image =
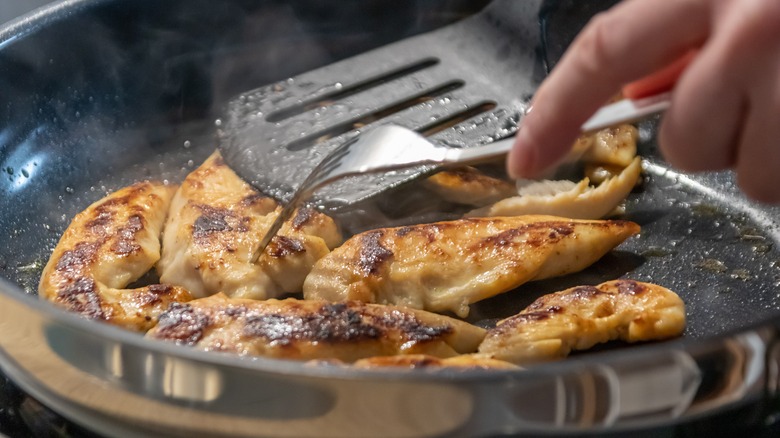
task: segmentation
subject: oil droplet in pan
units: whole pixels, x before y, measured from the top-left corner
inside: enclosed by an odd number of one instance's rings
[[[728,270],[727,266],[722,262],[718,260],[714,259],[705,259],[695,264],[698,267],[703,268],[710,271],[718,273],[723,273]]]

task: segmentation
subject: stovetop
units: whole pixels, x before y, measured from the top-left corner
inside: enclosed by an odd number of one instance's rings
[[[25,437],[54,437],[97,438],[96,435],[66,420],[23,392],[4,376],[0,373],[0,436],[6,436],[10,438]]]

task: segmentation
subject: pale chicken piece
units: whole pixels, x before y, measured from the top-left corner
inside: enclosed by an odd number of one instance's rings
[[[576,162],[591,163],[618,166],[622,168],[628,166],[637,153],[636,143],[638,138],[638,131],[633,125],[625,124],[618,126],[580,135],[572,145],[568,153],[560,162],[559,166],[565,166]],[[548,170],[547,176],[551,177],[555,174],[557,169]]]
[[[519,195],[499,201],[494,204],[468,212],[465,217],[504,216],[514,216],[530,214],[544,214],[581,219],[600,219],[610,214],[621,204],[636,185],[641,173],[641,160],[638,156],[616,176],[612,177],[595,187],[590,186],[588,177],[577,183],[566,181],[533,181],[519,190]]]
[[[569,217],[593,219],[602,217],[613,209],[630,191],[628,181],[635,172],[634,184],[640,171],[640,167],[635,167],[638,132],[633,125],[621,125],[580,136],[573,144],[568,154],[556,168],[550,170],[547,175],[550,178],[570,167],[574,163],[581,162],[588,166],[598,165],[602,167],[628,169],[628,173],[617,183],[602,188],[599,193],[590,194],[595,188],[589,187],[590,182],[600,184],[609,178],[582,180],[579,184],[571,183],[560,189],[560,184],[555,185],[555,194],[561,194],[565,191],[572,191],[568,195],[569,200],[534,199],[517,202],[517,189],[512,183],[485,175],[475,168],[468,167],[438,172],[425,180],[426,187],[447,201],[479,207],[512,199],[508,204],[523,213],[507,213],[507,215],[532,214],[549,214]],[[583,203],[594,203],[597,210],[607,212],[601,215],[585,214],[574,216],[565,213],[567,207],[575,198]],[[504,213],[485,214],[492,206],[482,208],[475,215],[500,216]],[[551,187],[550,181],[544,180],[537,182],[546,187]],[[585,199],[580,200],[581,195],[587,195]],[[507,208],[504,204],[497,209]],[[610,176],[616,176],[621,172],[617,172]],[[580,207],[574,211],[583,211]],[[611,208],[604,207],[611,204]]]
[[[283,300],[271,299],[262,301],[229,298],[223,294],[216,295],[173,306],[160,316],[159,324],[147,333],[147,337],[172,341],[204,350],[296,360],[334,359],[345,362],[352,362],[366,357],[402,354],[424,354],[444,358],[475,351],[484,337],[485,330],[453,318],[413,309],[356,302],[331,303],[324,301],[288,299]]]
[[[609,164],[624,167],[628,166],[637,155],[637,149],[636,145],[638,137],[638,131],[636,127],[628,124],[604,129],[582,137],[577,141],[585,144],[580,146],[583,150],[579,158],[583,162],[588,163]]]
[[[173,302],[189,301],[191,297],[187,291],[179,287],[158,284],[134,289],[123,289],[149,271],[160,258],[160,234],[175,187],[149,182],[142,182],[119,190],[90,205],[87,209],[75,216],[58,243],[43,271],[39,287],[39,296],[67,309],[91,319],[101,320],[130,329],[144,331],[154,325],[159,314]]]
[[[162,282],[185,286],[195,297],[203,297],[219,292],[235,297],[264,299],[300,291],[305,277],[315,262],[343,240],[332,218],[311,209],[299,209],[290,221],[286,222],[262,254],[256,257],[260,242],[281,209],[275,200],[261,194],[235,174],[216,151],[198,168],[188,175],[175,195],[164,231],[162,255],[158,268]]]
[[[677,294],[661,286],[630,280],[616,280],[603,283],[597,286],[581,286],[542,296],[519,314],[501,321],[488,334],[479,349],[479,353],[498,359],[521,365],[556,360],[566,357],[572,350],[585,350],[599,343],[618,339],[629,342],[661,340],[679,336],[685,328],[685,312],[684,303]]]
[[[447,201],[466,205],[481,206],[489,204],[516,194],[515,184],[489,176],[470,166],[458,169],[441,171],[429,177],[425,181],[426,187]]]
[[[538,280],[580,271],[593,263],[627,238],[639,232],[640,226],[630,221],[586,221],[547,216],[519,216],[513,217],[478,218],[373,230],[356,235],[316,263],[303,285],[304,298],[334,301],[352,300],[400,305],[437,312],[451,311],[462,317],[467,316],[470,304],[513,289],[529,281]]]
[[[352,365],[358,368],[367,368],[371,369],[391,367],[398,368],[420,369],[437,368],[474,369],[495,370],[499,369],[514,370],[521,369],[518,366],[505,361],[498,360],[487,356],[474,354],[465,354],[447,358],[440,358],[428,355],[416,354],[414,355],[378,356],[358,360]]]

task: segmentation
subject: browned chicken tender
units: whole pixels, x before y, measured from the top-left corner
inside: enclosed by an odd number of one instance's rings
[[[448,358],[439,358],[427,355],[409,355],[372,357],[355,361],[354,366],[360,368],[383,368],[387,367],[416,369],[425,368],[446,368],[469,369],[483,369],[487,370],[504,369],[519,369],[518,365],[484,356],[473,354],[464,354]]]
[[[175,195],[164,231],[162,257],[158,265],[161,281],[186,287],[197,297],[204,297],[221,291],[232,297],[263,299],[301,291],[303,282],[314,263],[342,241],[339,229],[330,217],[310,209],[300,209],[282,228],[259,257],[257,253],[260,242],[281,209],[275,200],[261,194],[237,176],[224,162],[217,151],[188,176]]]
[[[486,330],[455,319],[427,312],[399,307],[353,302],[336,303],[293,299],[260,301],[229,298],[222,293],[210,297],[172,306],[160,318],[159,324],[146,335],[151,338],[169,340],[207,350],[299,360],[334,359],[349,363],[365,357],[404,354],[423,354],[444,358],[475,351],[485,334]]]
[[[141,182],[117,191],[94,203],[74,218],[55,248],[43,272],[39,286],[39,296],[89,318],[102,320],[134,330],[145,331],[155,324],[158,315],[171,303],[191,300],[190,293],[179,287],[157,284],[130,290],[123,288],[148,272],[160,258],[160,234],[169,204],[175,188],[158,183]]]
[[[607,128],[599,131],[586,137],[581,138],[580,141],[584,141],[587,146],[580,160],[588,163],[609,164],[624,167],[628,166],[637,154],[637,146],[638,132],[637,128],[631,125],[626,124],[615,127]]]
[[[437,194],[447,201],[466,205],[483,206],[517,194],[515,184],[486,175],[471,167],[441,171],[425,179],[425,187]]]
[[[627,238],[639,232],[640,226],[630,221],[573,220],[550,216],[519,216],[513,217],[471,218],[453,221],[374,230],[356,235],[316,263],[306,280],[303,289],[305,298],[335,301],[351,300],[400,305],[437,312],[452,311],[464,318],[468,313],[470,304],[513,289],[529,281],[544,279],[580,271],[593,263]]]
[[[661,286],[630,280],[614,280],[595,286],[579,286],[541,297],[520,313],[499,322],[495,328],[490,330],[479,349],[479,353],[501,360],[521,365],[564,358],[573,350],[582,350],[590,348],[596,344],[618,339],[629,342],[660,340],[679,336],[685,328],[685,312],[684,303],[677,294]]]

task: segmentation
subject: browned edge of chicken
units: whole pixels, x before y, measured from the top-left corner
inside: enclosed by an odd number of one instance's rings
[[[491,358],[487,356],[474,354],[467,354],[446,358],[440,358],[428,355],[416,354],[412,355],[392,356],[380,356],[357,360],[353,365],[357,368],[370,369],[399,368],[402,369],[432,369],[445,368],[465,370],[517,370],[521,368],[511,363]]]
[[[354,302],[332,303],[320,300],[272,299],[261,301],[229,298],[222,293],[209,297],[174,305],[161,315],[159,324],[147,333],[148,338],[167,340],[205,350],[277,358],[300,360],[326,359],[352,362],[366,357],[405,354],[424,354],[443,358],[474,352],[484,336],[486,330],[453,318],[408,308]]]
[[[217,151],[187,176],[174,196],[164,232],[162,257],[158,266],[161,280],[166,283],[182,285],[199,298],[220,292],[239,298],[265,299],[300,292],[304,280],[314,263],[342,241],[339,229],[331,218],[313,209],[301,208],[287,221],[262,254],[258,254],[261,241],[282,208],[275,200],[257,191],[228,167]]]
[[[671,290],[655,284],[623,279],[610,281],[594,286],[580,286],[542,296],[518,314],[501,321],[489,331],[478,352],[497,359],[521,365],[564,358],[573,350],[585,350],[597,344],[613,340],[633,342],[668,339],[681,335],[685,325],[685,307],[681,298]]]
[[[188,291],[176,286],[157,284],[131,289],[124,289],[132,282],[137,280],[151,269],[160,257],[160,234],[170,201],[176,188],[162,183],[145,181],[118,190],[95,202],[82,212],[76,215],[60,239],[43,271],[39,287],[39,296],[87,318],[101,320],[133,330],[145,331],[155,324],[157,316],[171,303],[191,300]]]
[[[463,318],[468,314],[470,304],[516,288],[524,283],[577,272],[589,266],[627,238],[639,232],[640,228],[635,222],[617,220],[576,220],[550,216],[530,215],[513,217],[469,218],[452,221],[373,230],[356,235],[317,262],[304,283],[304,297],[308,299],[324,299],[332,301],[352,300],[400,305],[437,312],[452,311]]]

